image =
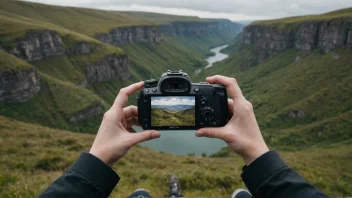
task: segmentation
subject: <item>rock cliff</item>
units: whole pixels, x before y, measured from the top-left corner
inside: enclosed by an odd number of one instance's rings
[[[84,70],[87,80],[87,84],[92,84],[98,82],[107,81],[113,78],[117,78],[126,79],[130,77],[130,73],[128,69],[129,65],[129,61],[127,56],[125,55],[110,55],[112,56],[108,56],[103,59],[92,64],[87,66]],[[85,84],[84,82],[81,84]]]
[[[96,36],[97,39],[103,42],[118,46],[128,43],[141,42],[147,42],[156,43],[161,41],[163,35],[168,36],[206,36],[212,33],[217,33],[223,31],[223,32],[227,31],[232,34],[237,31],[239,32],[243,26],[233,23],[227,20],[218,20],[220,21],[198,22],[170,22],[172,23],[156,26],[146,26],[124,27],[115,28],[108,33],[100,34]]]
[[[249,66],[253,66],[268,58],[286,50],[290,48],[293,48],[307,51],[315,49],[319,49],[323,51],[328,52],[344,46],[352,46],[352,18],[340,18],[324,21],[306,21],[301,23],[288,25],[280,28],[278,25],[268,25],[256,24],[247,26],[244,30],[242,44],[242,48],[250,47],[258,57],[255,61],[252,60]]]
[[[23,102],[33,97],[36,93],[40,91],[40,86],[38,74],[35,69],[31,69],[15,71],[9,71],[0,73],[0,101],[11,102]]]
[[[28,61],[39,60],[43,59],[44,57],[51,56],[63,55],[67,52],[64,44],[60,36],[54,32],[50,31],[39,31],[37,32],[28,32],[24,38],[17,40],[15,46],[7,51],[12,54],[20,58]]]

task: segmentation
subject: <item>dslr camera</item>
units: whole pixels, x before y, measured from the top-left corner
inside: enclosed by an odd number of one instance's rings
[[[150,129],[161,130],[176,130],[197,129],[205,127],[220,127],[225,125],[228,121],[228,111],[227,92],[225,86],[218,84],[211,84],[204,82],[196,83],[192,83],[188,75],[181,70],[179,71],[168,71],[162,75],[159,81],[154,79],[145,81],[144,88],[140,92],[137,98],[138,108],[138,120],[144,130]]]

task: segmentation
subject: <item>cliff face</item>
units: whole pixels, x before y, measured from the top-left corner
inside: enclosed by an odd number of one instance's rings
[[[114,55],[110,55],[112,56],[108,56],[101,60],[97,62],[86,67],[84,72],[87,78],[87,82],[88,84],[92,84],[98,82],[107,81],[113,78],[117,78],[126,79],[130,77],[130,73],[128,69],[129,65],[129,61],[127,56],[125,55],[119,55],[121,56]],[[84,81],[82,84],[86,84]]]
[[[152,26],[140,26],[136,27],[126,27],[114,28],[111,32],[97,35],[96,38],[102,42],[112,44],[117,46],[122,45],[127,43],[140,42],[159,42],[161,39],[161,35],[156,32],[156,28]]]
[[[145,42],[156,43],[162,41],[162,35],[169,36],[206,36],[212,33],[216,33],[222,31],[232,31],[241,30],[241,26],[226,20],[221,21],[203,22],[173,22],[168,24],[157,26],[147,26],[125,27],[114,28],[111,32],[97,35],[96,38],[101,41],[113,45],[120,46],[127,43],[140,42]]]
[[[335,49],[346,46],[352,46],[352,18],[341,18],[328,21],[320,21],[304,22],[296,25],[288,30],[286,29],[271,25],[253,25],[247,26],[244,30],[242,44],[242,49],[250,46],[259,57],[256,61],[252,61],[251,67],[268,58],[286,50],[290,48],[294,48],[308,51],[314,49],[319,49],[328,52]]]
[[[65,46],[62,41],[61,37],[54,32],[50,31],[42,31],[38,32],[31,32],[27,33],[26,37],[22,39],[17,41],[15,46],[9,50],[10,53],[20,58],[28,61],[39,60],[43,59],[44,57],[51,56],[64,55],[66,51]]]
[[[13,102],[23,102],[33,97],[36,93],[40,91],[40,87],[39,78],[37,72],[33,69],[26,70],[14,71],[4,72],[0,73],[0,101]]]

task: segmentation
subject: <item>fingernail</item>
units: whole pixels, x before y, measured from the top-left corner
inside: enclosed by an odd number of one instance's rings
[[[196,134],[196,136],[202,136],[203,135],[203,131],[197,131]]]
[[[157,131],[153,131],[152,134],[152,138],[158,138],[162,135]]]

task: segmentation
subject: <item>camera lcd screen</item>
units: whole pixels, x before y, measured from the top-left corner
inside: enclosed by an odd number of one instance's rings
[[[171,127],[176,126],[174,127],[185,126],[195,126],[195,96],[151,96],[151,127]]]

